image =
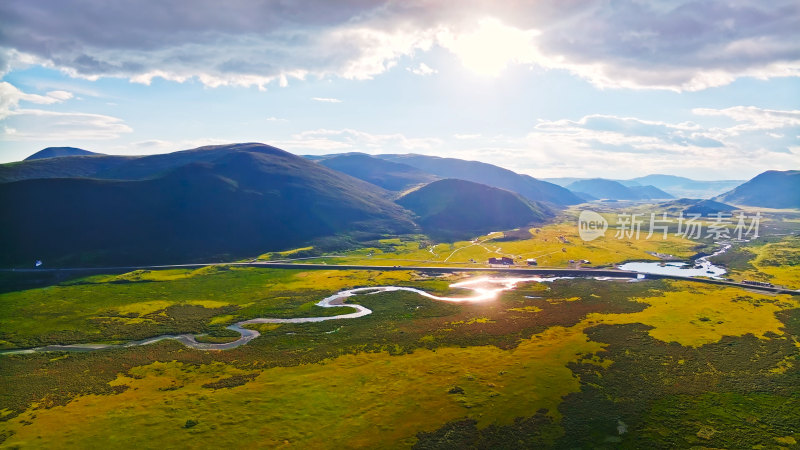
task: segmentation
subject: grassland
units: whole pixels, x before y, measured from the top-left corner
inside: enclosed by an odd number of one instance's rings
[[[238,445],[315,447],[433,447],[453,444],[456,438],[469,445],[599,446],[623,443],[652,445],[664,431],[661,422],[670,420],[669,439],[696,444],[730,443],[740,424],[725,418],[713,399],[725,399],[755,417],[780,404],[788,418],[762,420],[766,434],[748,439],[775,445],[800,438],[785,423],[796,415],[790,386],[798,377],[800,310],[792,297],[754,294],[735,289],[670,282],[628,282],[581,280],[525,284],[493,301],[468,305],[442,303],[407,292],[392,292],[352,298],[375,312],[368,317],[336,323],[259,325],[262,336],[247,346],[226,352],[200,352],[169,342],[136,348],[84,353],[3,356],[0,381],[16,388],[0,393],[0,433],[4,446],[92,448],[99,444],[123,447]],[[288,315],[316,313],[303,305],[331,290],[367,284],[407,284],[446,293],[449,280],[425,280],[410,272],[380,274],[277,271],[258,269],[170,271],[91,277],[26,293],[44,303],[61,297],[61,309],[89,319],[111,309],[132,320],[170,312],[175,305],[213,311],[202,326],[228,323],[247,314],[292,310]],[[289,286],[302,294],[271,304],[265,297]],[[9,321],[9,336],[26,336],[28,323],[18,317]],[[104,303],[84,303],[72,289],[103,293]],[[198,296],[202,285],[224,289],[226,300]],[[703,405],[706,417],[682,417],[675,412],[692,405]],[[83,319],[39,323],[39,330],[47,332],[46,324],[81,326]],[[746,392],[759,376],[769,377],[756,394]],[[142,302],[141,289],[165,293]],[[7,316],[31,314],[30,309],[4,309]],[[619,420],[629,428],[626,434],[615,431]],[[63,306],[71,298],[77,303],[69,310]],[[635,389],[624,376],[636,378]]]
[[[644,234],[640,240],[616,239],[611,231],[607,236],[590,242],[584,242],[579,236],[574,222],[561,222],[537,228],[525,229],[502,233],[493,233],[468,241],[435,244],[416,236],[378,240],[373,246],[347,252],[334,257],[312,259],[308,262],[325,262],[330,264],[385,265],[413,266],[423,263],[427,265],[476,265],[483,266],[490,257],[508,256],[514,258],[517,263],[524,264],[527,258],[537,259],[538,265],[546,267],[568,267],[571,260],[589,260],[593,266],[607,266],[631,260],[657,260],[650,253],[665,253],[686,259],[696,253],[697,242],[670,235],[667,239],[644,239]]]
[[[15,348],[47,345],[139,339],[163,334],[214,331],[239,320],[256,317],[288,317],[341,314],[343,310],[316,307],[315,302],[342,289],[368,285],[408,284],[418,277],[408,272],[300,271],[268,271],[251,268],[216,266],[192,270],[137,271],[119,275],[97,275],[43,288],[11,292],[0,294],[0,348]],[[440,280],[418,280],[415,284],[434,290],[445,289],[448,283]]]
[[[491,301],[473,304],[453,304],[428,299],[410,292],[387,292],[348,298],[374,312],[358,319],[299,324],[258,324],[261,336],[245,346],[222,352],[202,352],[169,340],[146,346],[82,353],[44,353],[0,356],[0,387],[0,409],[0,447],[18,448],[119,448],[252,446],[311,448],[331,447],[432,448],[794,448],[800,440],[800,305],[796,296],[759,294],[736,288],[667,281],[607,281],[575,279],[523,284]],[[411,271],[311,271],[212,266],[196,270],[138,271],[65,280],[41,288],[0,290],[0,342],[6,349],[58,343],[120,341],[178,332],[206,333],[207,342],[224,342],[233,338],[225,325],[253,317],[289,317],[340,314],[342,310],[315,307],[317,301],[339,290],[360,286],[405,285],[452,296],[449,285],[467,275],[431,278]],[[608,265],[632,259],[655,259],[645,252],[668,253],[685,259],[712,244],[681,239],[625,241],[610,237],[586,243],[579,239],[573,224],[565,221],[540,228],[485,236],[469,243],[434,244],[419,236],[376,241],[373,245],[324,261],[392,265],[483,262],[490,254],[537,258],[542,266],[566,266],[569,259],[589,259],[593,265]],[[772,217],[768,236],[738,245],[723,257],[734,277],[758,278],[789,284],[795,280],[798,248],[792,222]],[[315,247],[262,255],[265,260],[319,255]]]

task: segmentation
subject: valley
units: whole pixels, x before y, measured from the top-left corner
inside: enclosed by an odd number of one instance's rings
[[[2,445],[14,447],[60,442],[83,448],[100,439],[106,442],[159,439],[171,446],[184,446],[200,438],[216,443],[248,442],[281,446],[380,446],[430,448],[472,445],[592,446],[609,444],[641,447],[663,441],[665,432],[673,445],[731,445],[745,435],[750,445],[768,445],[793,439],[798,398],[792,392],[800,349],[794,316],[800,311],[799,296],[674,280],[565,278],[503,281],[504,271],[533,269],[485,267],[487,258],[502,254],[521,264],[535,256],[541,271],[581,270],[568,260],[590,260],[595,271],[633,260],[658,261],[663,254],[686,260],[715,243],[672,236],[666,240],[580,239],[571,209],[541,227],[492,233],[469,240],[437,244],[418,234],[378,240],[370,246],[325,255],[312,246],[271,253],[237,263],[196,267],[150,268],[95,275],[53,271],[3,272],[3,277],[56,276],[43,287],[0,293],[0,342],[6,350],[0,372],[4,384],[18,386],[0,397]],[[737,279],[765,279],[797,288],[792,268],[794,238],[783,233],[797,228],[794,212],[764,212],[766,235],[714,257]],[[745,427],[712,405],[734,401],[739,415],[761,417]],[[442,299],[464,297],[457,287],[466,283],[482,295],[478,301],[453,303]],[[90,343],[108,346],[89,352],[66,351],[57,345]],[[702,409],[702,418],[674,413],[688,403]],[[190,341],[150,340],[159,335],[193,336]],[[631,377],[638,378],[639,390],[622,389]],[[16,353],[12,349],[45,347],[41,353]],[[340,308],[332,307],[338,292],[348,296]],[[756,393],[746,387],[755,377],[763,381]],[[606,413],[586,417],[585,410],[600,406]],[[245,346],[231,326],[248,332]],[[616,227],[614,208],[602,213]],[[90,418],[88,424],[70,421],[75,415]],[[491,271],[483,275],[467,272],[470,268]],[[765,260],[766,253],[790,260]],[[440,270],[415,270],[420,264]],[[147,345],[127,346],[131,339]]]
[[[800,211],[698,199],[675,199],[646,188],[653,198],[581,200],[564,188],[481,163],[410,155],[371,156],[360,154],[305,159],[263,144],[240,144],[128,159],[88,154],[46,157],[0,168],[0,173],[18,180],[0,184],[3,205],[14,222],[4,224],[5,253],[0,278],[0,381],[15,388],[0,391],[0,445],[8,448],[109,445],[186,447],[200,439],[207,443],[287,447],[481,448],[528,447],[575,448],[669,446],[769,446],[796,441],[798,359],[800,351],[797,239]],[[587,239],[579,223],[585,210],[606,224],[600,237]],[[731,407],[748,420],[746,426],[726,413]],[[625,197],[635,190],[611,185]],[[701,414],[683,414],[688,404]]]

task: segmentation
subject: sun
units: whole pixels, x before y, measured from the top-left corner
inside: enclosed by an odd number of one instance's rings
[[[540,33],[535,30],[522,30],[505,24],[494,18],[480,20],[477,28],[472,32],[460,34],[446,33],[439,38],[443,46],[458,56],[462,63],[466,68],[479,75],[491,77],[499,76],[510,63],[530,63],[534,61],[537,53],[532,39]]]

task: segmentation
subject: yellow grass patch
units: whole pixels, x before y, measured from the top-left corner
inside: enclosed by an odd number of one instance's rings
[[[528,313],[534,313],[542,311],[542,309],[538,307],[534,306],[525,306],[523,307],[511,308],[507,310],[510,311],[521,312]]]
[[[407,446],[414,443],[416,432],[435,430],[447,422],[463,417],[474,417],[482,427],[492,423],[509,424],[514,417],[528,416],[545,407],[555,416],[562,396],[578,390],[580,385],[566,365],[581,355],[597,352],[602,345],[588,341],[581,327],[553,327],[507,351],[496,347],[442,348],[435,351],[420,349],[411,354],[391,356],[386,353],[366,353],[344,356],[319,364],[267,369],[251,382],[229,389],[207,389],[201,385],[245,372],[220,363],[196,367],[175,363],[156,363],[130,370],[136,378],[121,375],[113,384],[130,386],[119,395],[85,395],[63,406],[27,411],[13,421],[0,423],[0,429],[16,432],[4,444],[9,446],[68,447],[94,447],[98,441],[109,447],[149,447],[156,441],[160,447],[188,447],[203,439],[221,446],[262,446],[295,445],[302,448]],[[198,423],[189,429],[182,428],[188,419]],[[463,389],[463,393],[448,394],[455,385]],[[24,427],[20,422],[24,420],[32,423]]]
[[[676,342],[682,345],[695,347],[719,341],[723,336],[739,336],[751,334],[763,339],[768,332],[782,335],[783,324],[775,317],[775,312],[788,308],[799,307],[798,301],[789,295],[775,296],[744,291],[738,288],[709,286],[688,282],[672,282],[679,291],[669,291],[660,296],[634,299],[651,306],[641,312],[625,314],[590,314],[586,320],[608,324],[620,324],[641,323],[655,327],[648,332],[652,337],[667,342]]]

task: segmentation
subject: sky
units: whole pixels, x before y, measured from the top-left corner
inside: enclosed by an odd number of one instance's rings
[[[18,161],[48,146],[72,146],[102,153],[128,155],[163,153],[213,144],[260,141],[302,155],[350,152],[413,153],[484,161],[537,177],[593,177],[628,178],[659,172],[702,179],[748,179],[766,170],[800,169],[800,4],[797,0],[609,1],[576,0],[498,1],[235,0],[231,1],[7,0],[0,2],[0,163]]]

